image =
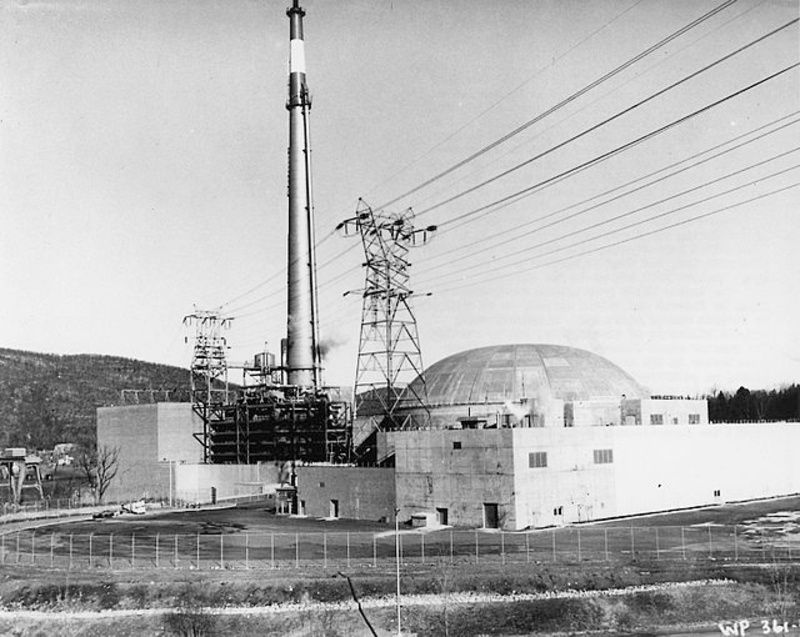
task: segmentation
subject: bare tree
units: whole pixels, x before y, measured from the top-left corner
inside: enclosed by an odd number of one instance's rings
[[[96,504],[100,504],[111,482],[117,474],[119,463],[119,447],[104,446],[96,449],[83,452],[80,456],[80,466],[86,476]]]

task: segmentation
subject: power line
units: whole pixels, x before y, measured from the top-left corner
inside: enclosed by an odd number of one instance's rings
[[[795,18],[731,52],[698,70],[691,73],[607,118],[591,126],[563,141],[481,182],[417,213],[419,216],[453,202],[526,166],[537,160],[550,154],[629,113],[673,89],[726,61],[757,44],[798,22],[800,18]]]
[[[513,267],[568,249],[615,234],[676,213],[742,189],[758,184],[763,181],[777,177],[800,167],[800,163],[790,167],[720,193],[680,206],[659,214],[573,243],[555,248],[553,250],[486,270],[485,273],[501,271]],[[741,202],[725,206],[717,211],[729,209],[790,188],[786,187]],[[579,256],[598,251],[594,249],[578,255],[573,255],[551,262],[556,263],[567,260],[573,256]],[[583,228],[559,238],[563,239],[583,232],[590,228]],[[477,284],[494,280],[499,277],[494,277],[484,280],[472,282],[468,285]],[[520,270],[515,269],[511,274],[528,271],[534,268],[524,268]],[[607,221],[610,222],[631,214],[631,211]],[[692,218],[698,219],[710,216],[708,212]],[[685,221],[665,227],[667,228],[682,225]],[[631,239],[619,241],[611,245],[619,245]],[[640,236],[648,236],[657,232],[651,231]],[[503,276],[509,275],[507,271]]]
[[[784,74],[800,65],[799,62],[784,68],[700,108],[671,122],[617,147],[571,168],[546,179],[489,203],[476,208],[439,223],[440,228],[482,213],[488,214],[497,206],[513,199],[517,201],[543,188],[558,182],[610,158],[658,135],[695,117],[721,104]]]
[[[541,68],[510,91],[491,104],[440,141],[371,188],[366,193],[372,192],[389,182],[426,157],[452,139],[472,124],[495,108],[509,97],[531,82],[566,57],[574,50],[608,27],[637,6],[645,0],[637,0],[610,20],[573,45],[565,52],[552,60],[550,64]]]
[[[551,108],[531,119],[467,157],[463,159],[411,189],[378,207],[382,208],[387,207],[433,183],[502,144],[566,105],[628,68],[643,58],[669,43],[676,38],[707,20],[736,2],[738,0],[727,0],[715,8],[656,43],[566,98]]]
[[[776,128],[659,177],[637,187],[583,209],[575,213],[521,234],[517,233],[520,229],[542,221],[619,190],[712,151],[740,139],[775,123],[771,123],[682,160],[616,187],[578,202],[496,233],[465,244],[461,244],[447,251],[434,255],[430,259],[442,258],[456,252],[468,249],[504,235],[515,233],[511,238],[470,252],[460,257],[450,258],[446,264],[437,265],[427,269],[437,269],[445,265],[449,266],[460,261],[473,258],[478,254],[497,248],[601,207],[640,191],[674,176],[720,157],[798,123],[800,119],[795,119]]]
[[[411,206],[415,209],[422,209],[425,202],[436,199],[449,189],[459,183],[466,181],[472,177],[486,170],[488,166],[496,163],[501,159],[530,144],[541,137],[546,133],[564,123],[640,78],[657,68],[679,54],[694,46],[735,21],[740,19],[761,6],[767,0],[761,0],[756,4],[737,14],[705,33],[687,43],[682,47],[673,52],[665,53],[664,57],[658,59],[652,64],[623,82],[584,104],[580,107],[559,120],[545,127],[527,140],[507,150],[497,157],[491,160],[486,166],[478,168],[460,177],[446,186],[421,198]]]
[[[582,257],[650,236],[706,218],[789,190],[800,186],[800,182],[795,182],[787,186],[738,202],[721,207],[706,213],[694,216],[669,225],[635,235],[630,237],[558,259],[515,271],[512,276]],[[440,294],[493,281],[510,275],[505,274],[500,276],[495,276],[485,280],[475,281],[463,285],[447,288],[439,291]]]
[[[278,271],[277,271],[265,279],[259,282],[244,292],[223,303],[218,307],[222,308],[225,307],[245,297],[268,284],[280,276],[284,275],[287,271],[287,266],[285,265]],[[318,248],[326,242],[329,238],[335,234],[335,229],[332,230],[321,239],[315,243],[315,247]],[[298,259],[294,261],[296,263]]]

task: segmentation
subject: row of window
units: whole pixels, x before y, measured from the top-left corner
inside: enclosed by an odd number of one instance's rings
[[[548,466],[547,461],[547,452],[540,451],[538,452],[529,452],[529,468],[544,468]],[[593,452],[593,458],[594,464],[608,464],[613,463],[613,449],[595,449]]]
[[[650,414],[650,425],[664,425],[664,414]],[[688,414],[688,424],[700,424],[700,414]],[[678,424],[679,422],[678,417],[672,417],[672,424]]]

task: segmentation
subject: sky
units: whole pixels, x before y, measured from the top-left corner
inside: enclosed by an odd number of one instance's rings
[[[588,349],[616,363],[657,394],[693,394],[722,389],[771,387],[800,381],[799,210],[800,83],[796,67],[599,163],[503,207],[490,207],[463,224],[452,219],[554,176],[704,107],[799,61],[796,23],[610,122],[471,193],[465,190],[542,153],[797,17],[796,1],[739,0],[473,161],[387,207],[387,211],[416,210],[418,224],[440,226],[429,244],[412,250],[411,284],[425,365],[472,347],[519,342],[559,344]],[[266,347],[274,351],[285,332],[286,183],[288,32],[285,2],[261,0],[2,0],[0,9],[0,346],[44,352],[113,354],[186,367],[192,358],[182,318],[194,310],[220,308],[234,318],[225,334],[234,365]],[[506,0],[500,3],[475,0],[305,0],[305,34],[311,116],[315,208],[318,246],[322,338],[329,344],[326,382],[352,386],[358,342],[360,297],[363,255],[353,239],[331,234],[338,222],[353,215],[359,197],[379,208],[537,116],[715,7],[723,0]]]

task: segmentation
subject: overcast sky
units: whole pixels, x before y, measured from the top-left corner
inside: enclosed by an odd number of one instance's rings
[[[0,346],[46,352],[112,354],[186,366],[191,358],[180,319],[194,309],[220,306],[238,316],[227,334],[233,363],[252,355],[266,339],[274,350],[285,331],[286,180],[288,23],[284,2],[259,0],[5,0],[0,5]],[[656,393],[695,393],[717,388],[764,387],[800,380],[799,188],[768,194],[800,182],[800,126],[789,116],[800,108],[798,73],[792,70],[568,179],[454,229],[447,221],[606,152],[798,62],[798,32],[796,24],[580,139],[487,186],[422,215],[419,224],[442,223],[440,236],[413,252],[412,288],[434,294],[415,303],[426,364],[463,349],[512,342],[562,344],[591,350],[615,362]],[[353,213],[359,195],[379,206],[507,133],[713,8],[723,0],[518,1],[306,0],[306,52],[312,111],[314,181],[318,238]],[[465,167],[393,205],[422,211],[570,137],[797,17],[797,1],[739,1]],[[321,244],[323,337],[335,344],[328,357],[328,382],[353,384],[361,299],[342,293],[364,284],[358,248],[339,256],[355,240],[334,236]],[[736,138],[749,143],[692,168],[593,210],[534,232],[539,217],[557,220],[591,205],[577,203]],[[729,206],[717,214],[581,257],[576,254]],[[622,227],[661,213],[669,214],[627,230]],[[616,228],[616,233],[572,245]]]

